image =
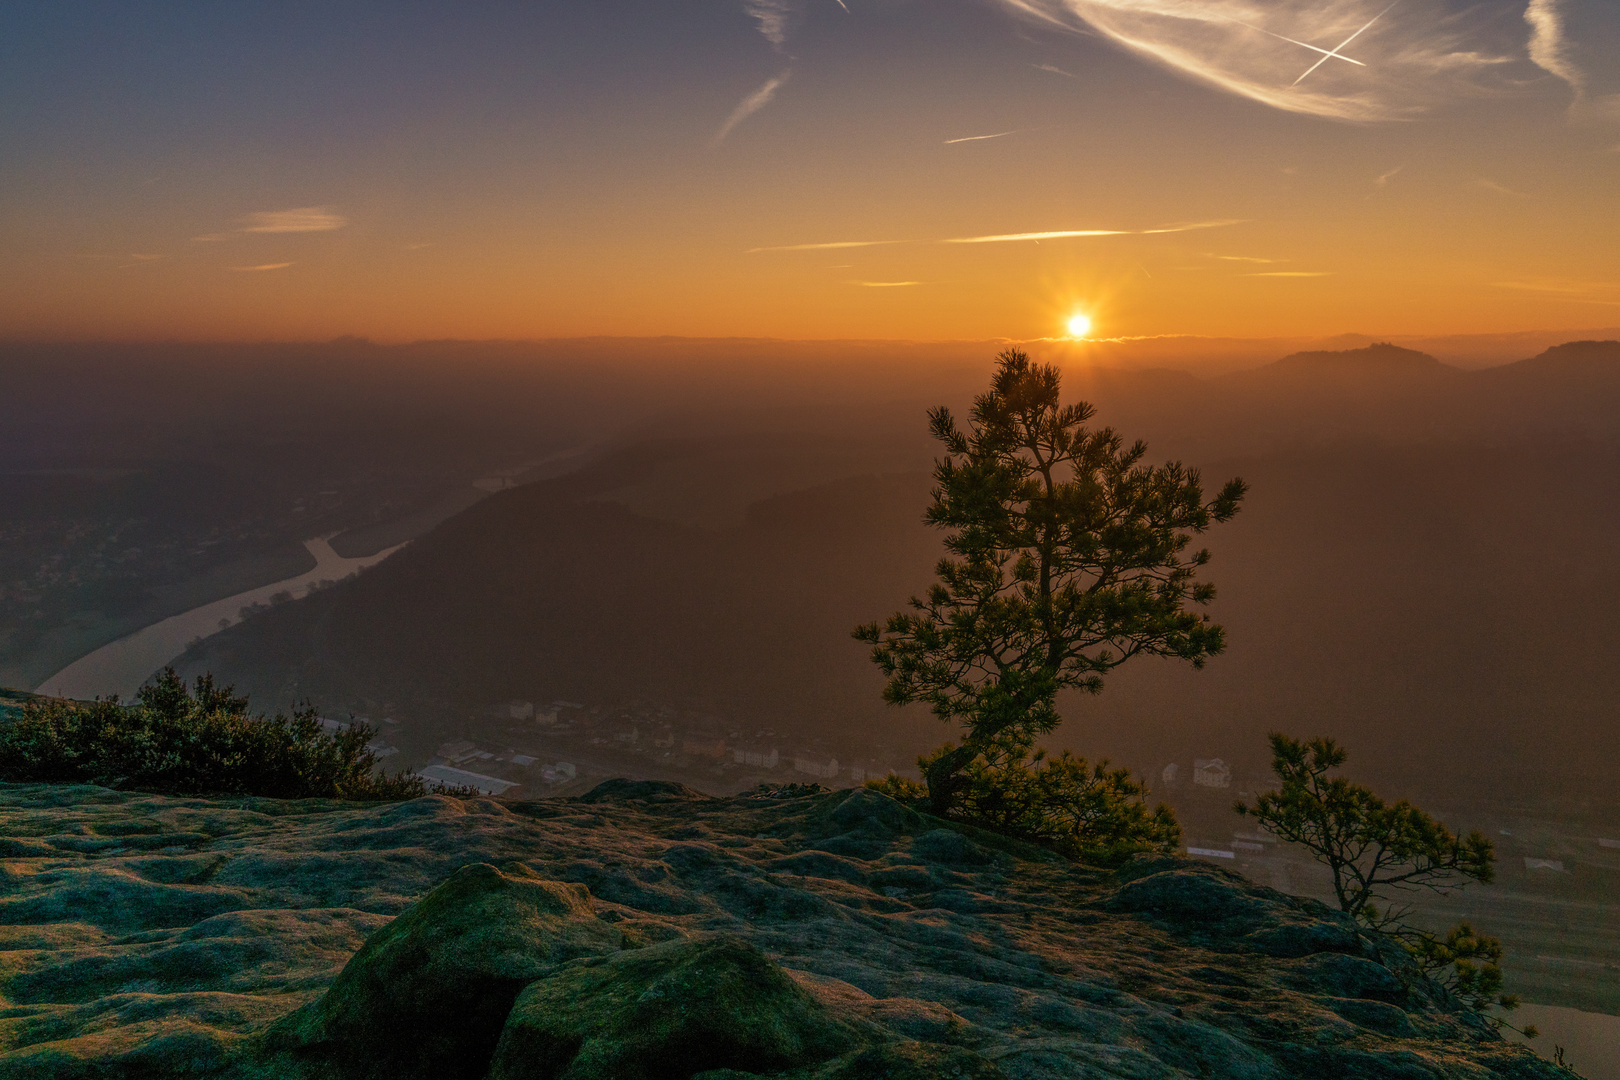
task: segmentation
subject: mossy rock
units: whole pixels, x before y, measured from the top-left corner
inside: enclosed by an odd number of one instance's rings
[[[860,1034],[833,1018],[757,947],[722,937],[700,942],[673,942],[567,968],[526,988],[511,1011],[488,1080],[683,1080],[714,1070],[769,1074],[819,1063],[860,1048]]]
[[[481,863],[462,867],[367,941],[343,969],[324,996],[278,1023],[265,1037],[266,1051],[302,1060],[316,1076],[475,1079],[484,1076],[510,1009],[522,988],[564,961],[619,949],[621,932],[593,916],[585,887],[540,878],[520,862],[500,868]]]
[[[992,1061],[967,1048],[919,1042],[902,1042],[878,1046],[858,1054],[815,1076],[815,1080],[1004,1080],[1005,1075]]]

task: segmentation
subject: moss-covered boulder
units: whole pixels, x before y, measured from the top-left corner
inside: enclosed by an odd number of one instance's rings
[[[464,866],[368,940],[343,969],[324,996],[278,1023],[266,1036],[265,1051],[286,1060],[289,1069],[349,1078],[475,1080],[484,1076],[510,1009],[522,988],[563,961],[619,949],[621,932],[594,917],[585,887],[543,879],[519,862],[498,869],[488,863]]]
[[[722,938],[699,942],[674,942],[568,967],[526,988],[511,1011],[490,1071],[490,1080],[683,1080],[714,1069],[766,1075],[819,1063],[863,1047],[858,1031],[834,1019],[778,966],[752,945]]]

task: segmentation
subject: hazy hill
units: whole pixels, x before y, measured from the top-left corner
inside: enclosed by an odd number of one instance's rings
[[[1289,378],[1303,380],[1330,378],[1337,382],[1349,379],[1366,380],[1387,380],[1393,378],[1429,377],[1459,373],[1459,369],[1447,366],[1428,354],[1387,343],[1377,343],[1358,349],[1327,351],[1322,350],[1298,352],[1243,374],[1248,379]]]
[[[1072,700],[1060,743],[1148,767],[1214,755],[1260,770],[1265,731],[1331,732],[1348,741],[1373,773],[1452,794],[1559,783],[1564,791],[1608,792],[1606,761],[1620,750],[1614,703],[1620,700],[1620,630],[1608,615],[1620,602],[1620,576],[1603,556],[1620,526],[1620,414],[1592,406],[1620,389],[1620,372],[1580,394],[1527,368],[1524,374],[1446,373],[1442,398],[1414,400],[1399,376],[1374,380],[1352,409],[1315,381],[1296,392],[1235,377],[1205,382],[1167,373],[1071,372],[1071,393],[1098,401],[1099,419],[1150,439],[1154,457],[1185,456],[1216,482],[1241,474],[1254,486],[1246,511],[1212,536],[1218,616],[1230,630],[1230,650],[1199,674],[1149,660],[1118,673],[1103,697]],[[714,424],[706,438],[630,445],[581,475],[508,491],[453,520],[358,581],[213,637],[184,664],[237,682],[267,705],[307,696],[329,707],[417,715],[436,734],[473,733],[499,701],[564,698],[614,704],[636,699],[714,714],[725,727],[857,751],[880,742],[912,753],[946,736],[923,710],[890,710],[878,700],[879,679],[848,628],[894,610],[929,582],[939,538],[921,525],[928,455],[920,409],[897,437],[731,434]],[[1430,367],[1427,361],[1384,351],[1398,365]]]
[[[1508,376],[1532,373],[1545,376],[1554,373],[1569,375],[1580,374],[1602,377],[1611,376],[1620,368],[1620,341],[1574,341],[1551,347],[1535,357],[1496,369],[1499,374]]]

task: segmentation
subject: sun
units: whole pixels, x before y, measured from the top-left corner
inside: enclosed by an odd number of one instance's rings
[[[1083,313],[1076,313],[1070,317],[1067,323],[1068,334],[1075,338],[1084,338],[1088,336],[1092,327],[1091,319]]]

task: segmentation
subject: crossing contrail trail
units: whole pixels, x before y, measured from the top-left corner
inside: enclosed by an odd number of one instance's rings
[[[1362,27],[1356,31],[1332,51],[1325,51],[1323,56],[1310,68],[1291,84],[1296,86],[1329,59],[1335,57],[1346,60],[1351,60],[1338,52],[1362,34],[1397,4],[1401,1],[1396,0],[1387,7]]]
[[[1240,25],[1325,55],[1337,55],[1335,52],[1310,44],[1240,20],[1231,20]],[[1363,62],[1341,55],[1339,58],[1360,66],[1366,66]]]

